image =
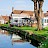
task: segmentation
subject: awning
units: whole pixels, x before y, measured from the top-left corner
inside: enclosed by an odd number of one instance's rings
[[[27,20],[32,20],[29,18],[21,18]]]

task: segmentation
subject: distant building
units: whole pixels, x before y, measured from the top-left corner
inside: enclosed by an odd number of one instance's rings
[[[0,24],[4,24],[4,18],[3,20],[2,16],[0,16]]]
[[[48,25],[48,17],[44,17],[42,20],[42,25],[43,27],[47,27]]]
[[[9,20],[9,16],[5,15],[7,16],[2,16],[2,17],[4,21],[4,23],[7,23]]]
[[[44,17],[48,17],[48,10],[45,14],[44,12]]]
[[[48,25],[48,10],[45,14],[44,12],[44,18],[42,20],[42,25],[43,27],[47,27]]]

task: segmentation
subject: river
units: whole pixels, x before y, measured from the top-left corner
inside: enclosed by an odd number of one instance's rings
[[[0,30],[0,48],[36,48],[36,47],[32,45],[28,42],[12,42],[11,34],[9,34],[9,32],[4,30]]]

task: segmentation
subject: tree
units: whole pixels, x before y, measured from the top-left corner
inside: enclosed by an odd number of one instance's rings
[[[38,14],[39,17],[38,18],[38,30],[41,30],[42,28],[42,12],[43,0],[38,0],[38,9],[39,7]]]
[[[41,18],[41,14],[42,14],[42,5],[43,5],[43,0],[32,0],[34,2],[34,12],[35,12],[35,16],[37,21],[37,25],[38,25],[38,30],[41,30],[42,29],[42,18]],[[37,8],[37,2],[38,2],[38,8]],[[39,8],[39,9],[38,8]]]

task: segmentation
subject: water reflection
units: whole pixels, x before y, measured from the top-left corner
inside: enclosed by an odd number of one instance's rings
[[[19,43],[15,42],[12,42],[12,32],[11,35],[8,31],[2,30],[0,30],[0,48],[37,48],[35,47],[28,42],[17,42]]]
[[[0,30],[0,34],[2,34],[9,35],[9,32],[4,30]]]

